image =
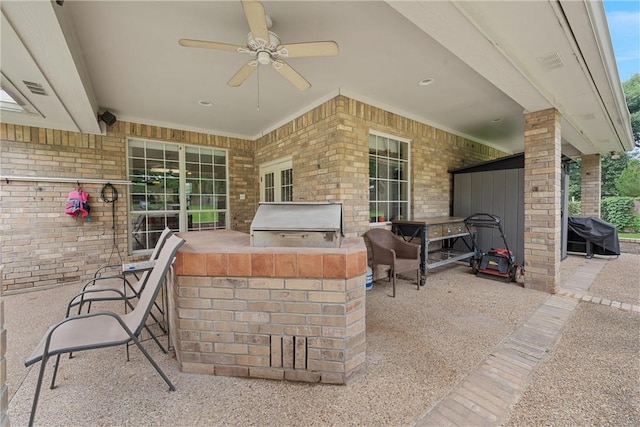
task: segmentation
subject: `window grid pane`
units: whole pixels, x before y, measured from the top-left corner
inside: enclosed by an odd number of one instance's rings
[[[190,146],[154,141],[131,139],[128,146],[129,164],[129,179],[134,183],[129,190],[129,205],[131,221],[131,239],[133,251],[149,250],[154,247],[163,229],[167,227],[174,231],[200,230],[226,228],[226,208],[227,178],[226,151],[206,147]],[[181,182],[183,183],[186,195],[186,205],[182,205],[180,194]],[[187,219],[187,230],[183,230],[180,219],[185,215]],[[181,166],[180,151],[183,147],[185,155]]]
[[[292,169],[288,169],[281,171],[281,202],[291,202],[293,199],[293,178]]]
[[[265,174],[265,201],[268,202],[274,202],[275,200],[275,186],[274,173],[267,173],[269,174]]]
[[[410,143],[376,135],[370,135],[369,139],[370,199],[370,223],[385,222],[401,218],[408,218],[409,208],[409,185],[408,178],[409,156],[409,144]]]

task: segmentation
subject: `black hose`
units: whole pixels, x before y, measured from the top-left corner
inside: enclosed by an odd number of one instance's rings
[[[101,197],[104,202],[111,204],[112,208],[112,219],[113,241],[113,245],[112,252],[110,256],[110,260],[113,255],[113,249],[116,250],[121,261],[122,261],[122,257],[119,250],[117,245],[116,228],[116,210],[115,203],[118,199],[118,192],[116,188],[111,183],[107,182],[102,188],[101,193]]]

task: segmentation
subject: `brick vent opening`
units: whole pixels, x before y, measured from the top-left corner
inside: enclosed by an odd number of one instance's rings
[[[280,336],[272,335],[270,340],[271,358],[270,366],[276,368],[283,368],[305,370],[307,369],[307,337],[293,336]]]

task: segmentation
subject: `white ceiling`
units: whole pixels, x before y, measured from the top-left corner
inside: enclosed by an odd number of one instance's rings
[[[455,3],[442,1],[264,1],[264,6],[282,43],[331,40],[338,42],[340,53],[337,57],[292,58],[287,61],[311,83],[311,88],[301,93],[267,65],[262,67],[238,88],[227,87],[226,82],[249,58],[240,53],[181,47],[177,39],[188,38],[244,45],[249,30],[240,1],[66,1],[61,5],[47,1],[1,1],[2,15],[1,68],[4,88],[10,82],[43,116],[2,112],[2,122],[101,133],[96,113],[108,110],[122,120],[254,139],[339,93],[512,153],[523,152],[524,112],[556,107],[562,114],[563,151],[569,155],[626,151],[633,147],[629,122],[601,4],[578,1],[480,1]],[[49,96],[35,95],[26,89],[23,80],[40,83]],[[421,88],[416,83],[423,78],[434,78],[433,84]],[[214,103],[210,108],[199,105],[200,99]]]

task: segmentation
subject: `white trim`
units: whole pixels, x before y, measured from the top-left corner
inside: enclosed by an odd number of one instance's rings
[[[216,152],[222,152],[225,156],[225,180],[226,184],[225,189],[225,209],[217,209],[224,212],[225,221],[224,226],[228,230],[231,215],[230,202],[230,182],[229,159],[229,149],[213,146],[179,142],[152,138],[143,138],[135,136],[128,136],[125,138],[126,144],[126,172],[128,177],[130,170],[130,143],[133,141],[139,141],[145,143],[156,143],[173,146],[177,148],[178,156],[179,180],[178,197],[180,208],[178,211],[178,226],[180,231],[184,232],[188,231],[188,215],[190,211],[187,208],[186,182],[188,178],[186,172],[186,147],[195,148],[199,150],[210,150],[212,157],[212,166],[215,166],[215,156]],[[131,222],[132,207],[130,203],[131,199],[131,187],[129,187],[127,193],[127,215],[128,249],[130,254],[138,254],[147,253],[149,249],[135,250],[132,249],[131,228],[132,220]],[[157,212],[167,212],[165,211],[146,211],[146,214]],[[136,182],[131,182],[131,184],[139,184]],[[144,159],[147,160],[146,153]]]
[[[411,169],[412,149],[411,151],[412,141],[409,139],[403,138],[382,132],[373,129],[369,129],[367,140],[367,147],[369,147],[369,137],[372,135],[379,137],[391,139],[407,145],[408,152],[408,156],[406,160],[407,168],[406,172],[407,176],[406,178],[407,186],[407,201],[406,199],[407,206],[406,219],[411,219],[411,207],[412,205],[411,200],[412,190]],[[368,226],[379,226],[390,225],[391,221],[385,221],[381,222],[370,222]],[[371,154],[368,152],[368,162],[371,158]],[[371,176],[369,173],[368,181],[370,184]],[[370,208],[371,199],[369,197],[368,202]]]
[[[410,139],[399,137],[395,135],[389,134],[373,129],[369,129],[369,134],[391,139],[398,141],[399,141],[411,144],[412,140]]]
[[[326,95],[320,97],[310,104],[300,109],[296,112],[288,116],[272,125],[268,127],[260,133],[253,137],[253,142],[260,138],[276,130],[299,117],[330,100],[336,97],[341,94],[339,89],[328,92]]]
[[[292,156],[290,155],[278,159],[263,163],[259,167],[260,202],[265,202],[265,183],[263,179],[266,174],[273,173],[274,175],[274,202],[283,202],[280,199],[280,193],[275,191],[282,189],[281,175],[280,173],[285,170],[293,169],[293,165]]]

